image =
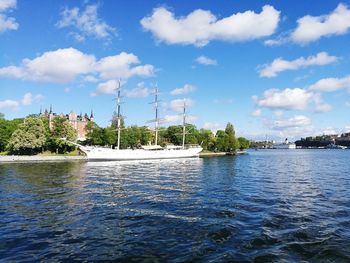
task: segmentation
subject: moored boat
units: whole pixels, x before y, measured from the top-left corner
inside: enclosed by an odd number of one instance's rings
[[[138,149],[120,149],[121,131],[121,122],[122,118],[121,113],[121,91],[120,80],[119,82],[119,86],[117,90],[117,144],[115,149],[109,148],[89,146],[85,146],[75,143],[87,156],[88,160],[109,160],[113,161],[130,160],[164,159],[199,157],[199,153],[202,151],[202,147],[198,145],[197,146],[191,145],[185,145],[186,127],[186,102],[184,99],[183,112],[183,124],[182,146],[169,146],[161,147],[158,143],[158,128],[160,120],[158,114],[158,88],[155,89],[155,99],[153,103],[155,106],[155,113],[156,117],[154,121],[155,123],[155,145],[140,146]]]

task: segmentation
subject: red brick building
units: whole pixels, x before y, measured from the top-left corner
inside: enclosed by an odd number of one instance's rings
[[[92,110],[90,116],[86,113],[83,115],[82,113],[79,115],[72,111],[68,114],[62,114],[64,113],[59,114],[53,113],[52,108],[51,106],[49,112],[46,108],[43,114],[40,110],[40,115],[43,116],[43,115],[47,117],[48,118],[49,128],[51,131],[53,128],[53,122],[54,118],[58,117],[62,117],[67,119],[73,128],[77,131],[78,139],[78,140],[82,141],[86,140],[86,136],[87,132],[86,127],[89,121],[94,121],[94,116]]]

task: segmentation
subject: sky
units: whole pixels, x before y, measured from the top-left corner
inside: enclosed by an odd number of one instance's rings
[[[122,110],[127,125],[146,125],[148,120],[154,119],[153,92],[156,85],[160,91],[160,113],[163,126],[180,124],[183,101],[187,101],[188,121],[199,127],[214,130],[223,129],[228,121],[233,123],[238,135],[257,140],[268,138],[282,141],[286,136],[291,140],[314,135],[341,133],[350,131],[350,12],[350,1],[318,1],[314,0],[276,1],[252,0],[248,1],[218,0],[167,1],[119,0],[82,1],[0,0],[0,110],[7,119],[22,117],[52,106],[54,112],[59,113],[89,113],[92,109],[97,124],[103,127],[109,125],[115,106],[115,91],[121,78],[123,99]]]

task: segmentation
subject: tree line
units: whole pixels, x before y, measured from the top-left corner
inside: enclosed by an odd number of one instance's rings
[[[70,141],[76,141],[77,137],[77,133],[66,118],[57,116],[53,120],[52,128],[49,130],[48,117],[33,115],[23,118],[11,120],[7,120],[0,113],[0,152],[7,152],[8,154],[29,155],[37,154],[47,151],[57,153],[66,153],[76,150],[75,146],[61,139],[65,138]],[[209,129],[198,129],[193,125],[186,125],[186,135],[185,144],[198,144],[202,146],[204,150],[218,152],[233,152],[239,149],[244,149],[249,148],[249,141],[242,137],[236,138],[234,128],[232,124],[228,123],[225,130],[218,130],[215,135]],[[121,141],[120,145],[121,149],[132,148],[136,148],[142,145],[154,143],[154,131],[146,126],[131,126],[125,127],[122,120]],[[110,147],[114,147],[117,143],[117,131],[115,121],[111,125],[105,128],[99,127],[95,122],[89,122],[86,127],[87,139],[81,144]],[[173,125],[168,127],[160,128],[158,142],[162,147],[169,144],[182,145],[182,126],[178,125]]]

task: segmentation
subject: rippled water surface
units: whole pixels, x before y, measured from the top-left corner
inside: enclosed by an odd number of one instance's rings
[[[350,150],[272,150],[251,152],[245,156],[137,162],[121,162],[26,164],[0,164],[0,261],[95,261],[99,260],[132,261],[216,261],[251,261],[264,262],[275,261],[350,262]]]

